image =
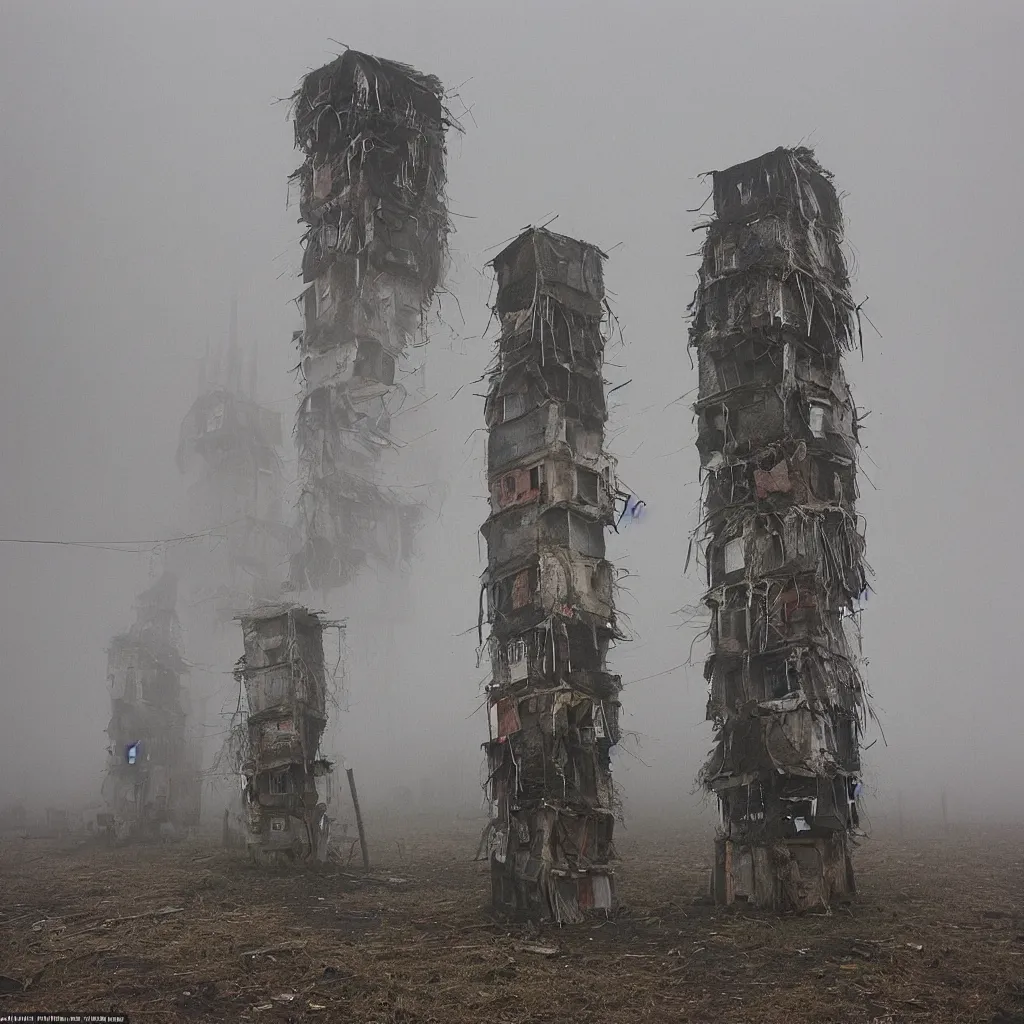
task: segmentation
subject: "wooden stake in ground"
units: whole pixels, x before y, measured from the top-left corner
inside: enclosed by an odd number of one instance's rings
[[[354,777],[353,769],[346,767],[346,774],[348,779],[355,815],[357,828],[361,850],[363,865],[366,872],[370,871],[370,865],[364,829]]]

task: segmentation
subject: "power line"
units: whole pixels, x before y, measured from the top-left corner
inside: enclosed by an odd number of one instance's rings
[[[133,553],[147,553],[165,544],[181,543],[208,537],[234,524],[229,523],[202,531],[174,537],[144,540],[68,540],[53,538],[24,538],[0,537],[0,544],[77,547]]]

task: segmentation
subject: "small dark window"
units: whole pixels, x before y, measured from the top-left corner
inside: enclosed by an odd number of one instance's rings
[[[506,617],[519,609],[527,607],[532,603],[539,584],[538,570],[534,567],[523,570],[496,583],[492,599],[495,612]]]
[[[367,339],[359,342],[355,368],[355,376],[376,381],[390,386],[394,383],[395,373],[395,359],[383,349],[380,344],[372,340]]]
[[[741,378],[735,359],[722,360],[718,365],[718,373],[720,386],[723,391],[727,391],[739,387],[741,383]]]
[[[523,393],[513,393],[505,395],[502,402],[503,406],[503,423],[524,415],[527,411],[527,394]]]
[[[746,643],[746,611],[743,607],[732,609],[719,609],[719,639],[739,644],[742,648]]]
[[[715,250],[715,271],[716,275],[720,275],[728,271],[737,269],[738,263],[736,247],[735,242],[731,240],[721,239],[718,244]]]
[[[595,505],[599,503],[599,478],[597,473],[578,467],[576,471],[577,481],[577,493],[580,501]]]
[[[571,549],[589,557],[604,558],[605,554],[605,541],[602,523],[594,523],[571,513],[568,516],[568,525],[569,545]]]
[[[529,474],[530,490],[540,490],[542,473],[541,472],[542,467],[540,465],[530,468]]]
[[[704,418],[707,431],[716,434],[721,435],[716,439],[718,443],[724,443],[726,428],[726,417],[723,406],[719,405],[715,405],[704,409]]]
[[[766,699],[777,699],[785,696],[793,690],[790,678],[790,666],[788,661],[767,662],[763,667],[764,690]]]

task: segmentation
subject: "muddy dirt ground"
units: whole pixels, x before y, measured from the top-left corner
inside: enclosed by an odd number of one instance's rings
[[[11,837],[0,842],[0,1016],[17,1011],[85,1010],[128,1013],[131,1021],[370,1022],[690,1022],[972,1022],[1024,1024],[1024,829],[939,832],[914,842],[883,835],[863,843],[856,859],[861,892],[854,906],[824,914],[780,917],[717,909],[706,902],[710,834],[632,828],[618,841],[622,907],[614,917],[571,928],[509,926],[489,916],[487,866],[471,859],[480,834],[476,823],[445,822],[372,833],[373,877],[364,880],[356,870],[263,874],[210,838],[161,846],[114,849],[95,840]]]

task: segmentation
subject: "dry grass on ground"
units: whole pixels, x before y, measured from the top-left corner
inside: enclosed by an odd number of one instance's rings
[[[374,842],[375,880],[366,881],[336,872],[262,874],[210,842],[120,849],[75,840],[9,839],[0,843],[0,1012],[65,1009],[126,1012],[136,1022],[237,1021],[404,1022],[638,1022],[961,1022],[1024,1024],[1024,830],[932,836],[916,847],[883,837],[863,844],[857,862],[862,893],[854,905],[831,914],[778,917],[717,909],[705,903],[710,836],[627,831],[619,844],[622,909],[615,918],[563,929],[503,925],[489,917],[487,868],[471,860],[479,832],[464,823]]]

